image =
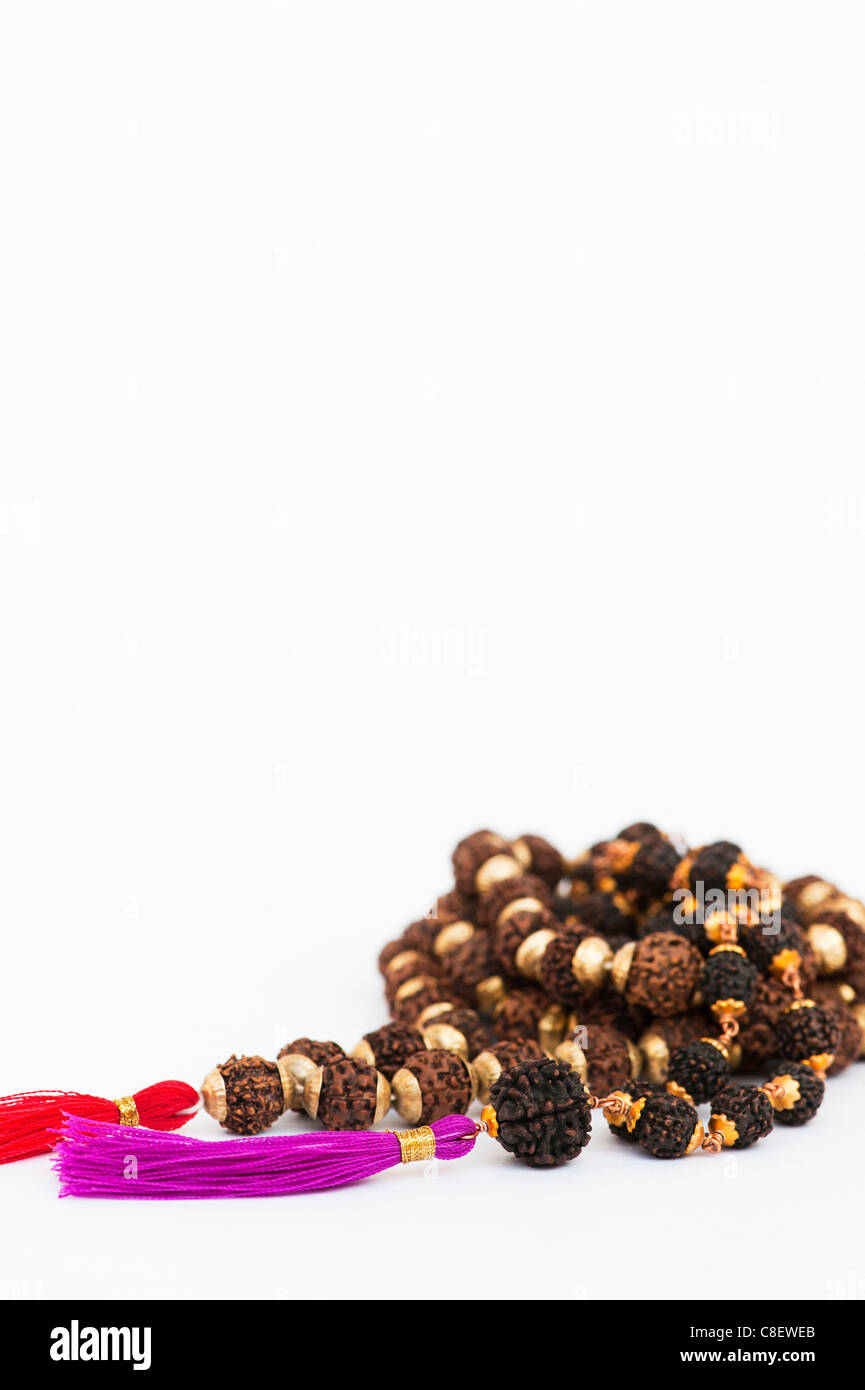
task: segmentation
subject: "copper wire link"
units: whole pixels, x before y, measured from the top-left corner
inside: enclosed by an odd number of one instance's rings
[[[129,1126],[140,1126],[140,1121],[139,1114],[135,1100],[133,1096],[126,1096],[114,1101],[119,1113],[119,1124]]]
[[[599,1098],[593,1095],[589,1096],[589,1106],[594,1109],[601,1109],[612,1115],[626,1115],[629,1109],[629,1104],[623,1095],[611,1094],[605,1097]]]
[[[716,1131],[712,1131],[704,1136],[701,1146],[702,1149],[714,1153],[720,1152],[724,1146],[724,1140],[721,1134]]]
[[[792,990],[796,1000],[801,999],[803,995],[800,972],[799,967],[791,965],[786,967],[782,973],[781,977],[781,981],[784,985]]]

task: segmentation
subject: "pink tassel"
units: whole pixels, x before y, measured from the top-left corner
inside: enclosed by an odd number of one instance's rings
[[[394,1132],[330,1132],[208,1141],[177,1134],[165,1134],[66,1115],[52,1161],[60,1180],[60,1195],[89,1196],[135,1199],[190,1199],[279,1195],[337,1187],[356,1182],[404,1162],[404,1147]],[[470,1153],[482,1126],[464,1115],[451,1115],[431,1124],[435,1157],[446,1161]],[[432,1156],[429,1142],[406,1147],[412,1158]]]

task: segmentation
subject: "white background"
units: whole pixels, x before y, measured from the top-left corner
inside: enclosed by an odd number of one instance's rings
[[[547,834],[568,853],[645,816],[700,842],[729,835],[784,876],[817,870],[862,894],[862,595],[865,548],[861,11],[855,4],[682,3],[58,4],[6,0],[0,13],[2,464],[0,483],[0,1092],[51,1085],[118,1095],[170,1075],[195,1082],[233,1050],[270,1054],[299,1033],[353,1042],[385,1019],[375,953],[446,886],[452,843],[478,825]],[[833,1082],[818,1121],[738,1155],[657,1164],[599,1133],[577,1163],[550,1175],[521,1169],[492,1144],[429,1178],[411,1168],[331,1196],[215,1204],[61,1203],[46,1159],[0,1170],[0,1291],[8,1297],[65,1295],[862,1296],[861,1068]]]

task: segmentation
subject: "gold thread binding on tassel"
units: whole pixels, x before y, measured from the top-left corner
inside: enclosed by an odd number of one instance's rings
[[[126,1096],[113,1101],[119,1112],[119,1122],[122,1125],[133,1126],[140,1126],[140,1121],[139,1114],[135,1100],[133,1096]]]
[[[399,1142],[401,1153],[401,1162],[424,1161],[435,1157],[436,1148],[435,1135],[430,1126],[423,1126],[418,1128],[401,1131],[394,1131]]]

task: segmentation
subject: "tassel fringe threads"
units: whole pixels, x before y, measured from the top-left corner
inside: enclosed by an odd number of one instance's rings
[[[190,1119],[198,1107],[199,1095],[193,1087],[178,1081],[166,1081],[143,1089],[135,1094],[114,1101],[75,1092],[32,1092],[0,1097],[0,1164],[50,1151],[54,1147],[65,1114],[93,1121],[114,1122],[118,1120],[128,1136],[130,1126],[141,1125],[155,1130],[168,1131],[177,1129]]]
[[[405,1162],[406,1147],[396,1132],[335,1132],[227,1139],[213,1141],[95,1122],[92,1117],[65,1114],[53,1162],[60,1181],[60,1196],[90,1196],[146,1200],[270,1196],[333,1188],[353,1183]],[[465,1115],[451,1115],[429,1126],[436,1159],[449,1160],[471,1153],[480,1127]],[[431,1156],[427,1140],[417,1158]]]

